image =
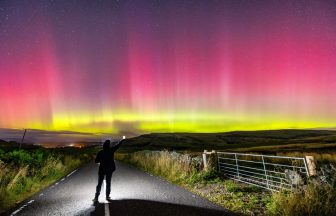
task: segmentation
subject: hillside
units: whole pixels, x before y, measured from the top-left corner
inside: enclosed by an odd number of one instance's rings
[[[335,149],[336,145],[336,131],[328,130],[266,130],[262,131],[241,131],[218,133],[157,133],[147,134],[128,139],[124,146],[125,148],[140,149],[152,149],[187,150],[218,149],[257,148],[262,146],[266,148],[273,146],[282,146],[289,149],[298,149],[302,150],[302,148],[319,148],[327,150],[330,149]]]

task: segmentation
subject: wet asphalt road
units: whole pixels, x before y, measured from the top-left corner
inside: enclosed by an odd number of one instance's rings
[[[20,205],[10,212],[6,213],[9,215],[22,216],[32,215],[37,216],[60,215],[111,215],[116,216],[133,215],[140,216],[144,215],[148,216],[153,215],[210,215],[232,215],[220,207],[181,188],[158,178],[143,172],[133,167],[120,162],[116,162],[117,169],[114,173],[112,178],[111,195],[112,201],[108,202],[104,199],[104,186],[102,189],[99,204],[93,205],[92,200],[97,182],[97,178],[98,166],[93,163],[88,164],[64,178]]]

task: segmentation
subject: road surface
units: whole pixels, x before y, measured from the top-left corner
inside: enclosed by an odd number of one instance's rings
[[[8,213],[9,215],[22,216],[32,215],[36,216],[61,215],[98,215],[115,216],[134,215],[138,216],[163,215],[184,215],[233,215],[220,207],[179,187],[146,173],[126,164],[120,162],[116,162],[117,169],[114,173],[112,178],[111,195],[112,201],[108,202],[105,199],[104,186],[102,189],[99,204],[93,205],[92,200],[94,196],[97,179],[98,166],[94,163],[90,163],[68,175],[68,176],[24,202]]]

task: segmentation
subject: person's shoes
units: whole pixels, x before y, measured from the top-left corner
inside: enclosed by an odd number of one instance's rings
[[[112,200],[110,196],[106,196],[106,200],[109,201],[111,201]]]
[[[98,203],[98,197],[96,197],[92,200],[94,203]]]

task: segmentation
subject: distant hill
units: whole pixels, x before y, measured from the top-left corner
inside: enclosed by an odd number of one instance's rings
[[[312,145],[335,144],[336,147],[336,131],[330,130],[293,130],[290,129],[286,130],[274,130],[252,131],[240,131],[217,133],[151,133],[128,139],[124,145],[125,148],[142,149],[169,149],[182,150],[225,149],[248,148],[264,146],[275,146],[284,145],[282,146],[299,145],[295,147],[300,149],[300,145]],[[328,148],[330,145],[326,145]]]
[[[4,150],[8,150],[15,149],[19,148],[20,144],[14,141],[10,141],[8,142],[0,139],[0,149]],[[24,149],[34,149],[39,148],[39,147],[32,144],[29,144],[25,143],[23,144],[22,144],[21,148]]]

